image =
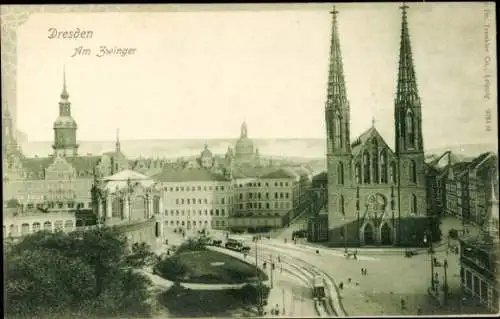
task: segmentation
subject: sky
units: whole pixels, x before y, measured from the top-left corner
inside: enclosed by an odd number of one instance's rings
[[[173,139],[238,137],[241,123],[246,120],[251,138],[325,138],[324,116],[331,26],[330,4],[302,5],[296,6],[276,5],[262,9],[248,5],[237,10],[226,10],[222,7],[178,6],[177,12],[97,13],[36,13],[18,29],[18,71],[17,88],[18,128],[27,134],[30,141],[49,141],[53,139],[52,125],[57,116],[64,65],[73,116],[79,125],[77,139],[87,141],[113,140],[119,127],[121,139]],[[479,3],[427,3],[410,5],[408,16],[417,79],[422,103],[424,142],[426,149],[457,143],[484,143],[496,140],[496,67],[494,7],[486,18],[487,5]],[[351,4],[337,4],[339,29],[348,97],[351,104],[351,140],[373,125],[372,121],[390,146],[394,143],[394,107],[401,21],[399,4]],[[94,31],[91,39],[48,39],[49,27],[60,31],[77,29]],[[135,49],[135,55],[96,57],[100,45]],[[485,114],[489,108],[492,113],[492,132],[485,132]],[[93,51],[89,56],[71,56],[80,45]],[[490,99],[484,98],[486,72],[490,73]],[[486,52],[486,39],[492,43]],[[485,68],[486,57],[492,58]]]

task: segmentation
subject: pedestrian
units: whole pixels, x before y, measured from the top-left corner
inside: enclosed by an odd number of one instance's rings
[[[316,254],[319,254],[319,250],[316,250]]]
[[[405,308],[405,301],[402,297],[401,299],[401,310],[404,310]]]
[[[348,281],[348,283],[351,283],[352,280],[349,276]]]
[[[417,315],[421,315],[422,311],[419,305],[417,308]]]
[[[364,275],[367,276],[367,268],[364,268]]]
[[[364,268],[361,268],[361,274],[364,275]]]
[[[357,252],[355,252],[354,255],[353,255],[355,260],[357,260]]]
[[[339,289],[342,290],[343,290],[343,282],[340,282],[339,285]]]
[[[278,263],[280,263],[280,256],[278,256],[277,261],[278,259]]]

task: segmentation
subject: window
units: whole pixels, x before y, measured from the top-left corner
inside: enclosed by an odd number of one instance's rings
[[[283,193],[280,193],[280,199],[284,198],[283,197]]]
[[[335,147],[341,148],[343,147],[342,142],[342,130],[341,126],[342,124],[342,120],[341,116],[339,112],[336,112],[334,124],[334,127]]]
[[[417,213],[417,196],[415,194],[411,194],[410,203],[410,212],[412,215],[416,215]]]
[[[390,177],[390,179],[392,183],[396,183],[397,176],[396,163],[397,162],[393,162],[395,161],[391,162]]]
[[[221,209],[221,216],[225,216],[225,210],[223,209]]]
[[[344,196],[342,195],[340,195],[339,200],[339,212],[344,216],[345,216],[345,212],[344,208],[345,208],[344,200]]]
[[[416,166],[414,161],[412,160],[410,160],[409,165],[409,174],[410,180],[412,183],[416,183],[417,181],[416,170]]]
[[[289,198],[289,193],[285,193],[285,198],[289,199],[287,198]]]
[[[266,209],[270,209],[270,205],[269,202],[266,202]]]
[[[381,183],[387,183],[388,181],[387,159],[387,154],[385,150],[382,150],[381,155],[380,153],[381,170],[381,174],[380,179]]]
[[[337,182],[339,185],[343,185],[344,183],[344,168],[343,163],[339,163],[337,169]]]
[[[368,152],[366,150],[363,155],[363,175],[364,181],[362,181],[366,184],[369,184],[370,182],[370,156]]]
[[[361,182],[361,166],[359,162],[358,161],[355,165],[355,179],[357,184],[361,184],[362,180]]]
[[[275,199],[278,199],[278,193],[276,191],[275,195]]]
[[[192,203],[195,204],[196,204],[196,199],[194,198],[192,198]]]
[[[409,109],[407,110],[406,119],[406,129],[407,145],[410,149],[415,147],[415,128],[414,117],[411,110]]]
[[[210,216],[213,216],[213,209],[210,209]]]
[[[201,191],[201,186],[197,186],[197,190],[200,191]]]
[[[190,204],[190,199],[187,199],[187,204]]]

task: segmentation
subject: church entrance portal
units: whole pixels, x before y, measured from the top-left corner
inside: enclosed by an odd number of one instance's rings
[[[391,245],[392,243],[391,229],[390,228],[386,222],[382,227],[381,230],[381,244],[384,245]]]
[[[364,241],[365,245],[372,245],[375,243],[374,240],[374,234],[373,227],[371,224],[367,224],[364,229]]]

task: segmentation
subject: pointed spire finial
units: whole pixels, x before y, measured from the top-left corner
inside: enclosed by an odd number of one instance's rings
[[[119,152],[120,150],[120,145],[119,132],[119,128],[117,128],[116,131],[116,152]]]
[[[65,65],[63,65],[63,87],[61,95],[61,98],[65,100],[69,98],[69,94],[67,92],[67,85],[66,78]]]
[[[330,47],[329,70],[328,80],[327,103],[327,107],[332,105],[333,102],[342,103],[347,101],[344,75],[343,72],[343,66],[340,45],[339,33],[337,23],[337,18],[338,12],[334,6],[330,12],[332,15],[332,21],[331,40]]]
[[[376,123],[375,117],[372,117],[372,127],[375,127],[375,121]]]

